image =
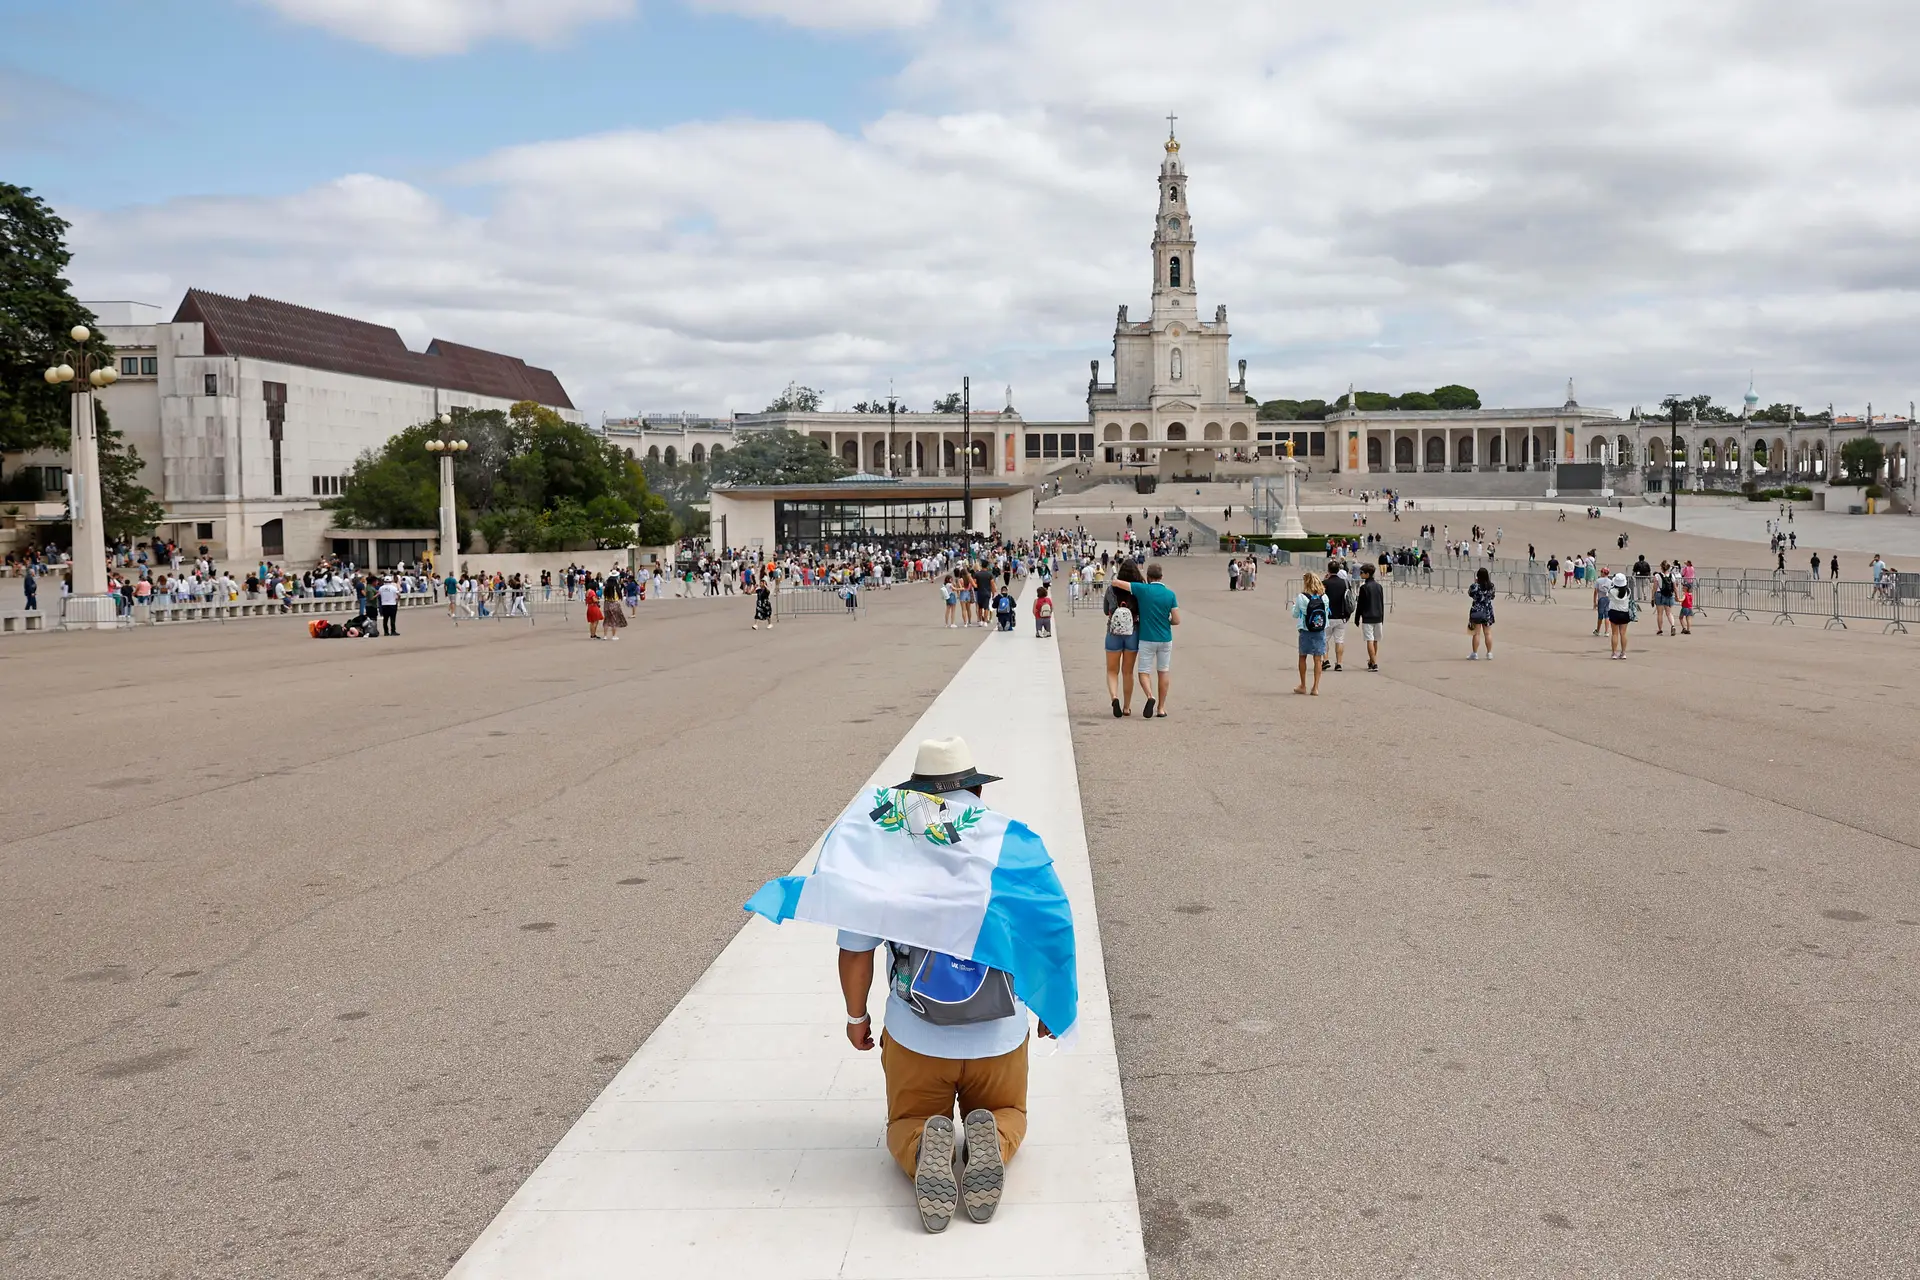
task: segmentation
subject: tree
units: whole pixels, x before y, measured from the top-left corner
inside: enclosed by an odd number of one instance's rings
[[[1764,409],[1756,410],[1752,416],[1753,420],[1782,423],[1808,420],[1805,411],[1799,406],[1787,403],[1776,403]]]
[[[1418,411],[1437,410],[1441,407],[1434,395],[1422,392],[1407,392],[1396,398],[1393,407],[1405,411]]]
[[[1714,403],[1710,395],[1700,394],[1689,397],[1667,396],[1661,402],[1662,413],[1670,416],[1676,405],[1680,411],[1680,417],[1684,420],[1692,416],[1701,421],[1712,422],[1728,422],[1737,421],[1737,416],[1723,407]]]
[[[1841,466],[1848,483],[1858,485],[1868,484],[1876,478],[1884,460],[1884,448],[1879,440],[1864,436],[1846,441],[1839,450]]]
[[[451,431],[471,445],[455,464],[455,500],[462,530],[480,532],[494,550],[547,551],[663,543],[672,540],[672,518],[665,500],[649,491],[642,467],[619,448],[543,406],[523,401],[504,414],[494,411],[455,412]],[[438,423],[423,423],[402,432],[356,461],[343,495],[329,503],[342,526],[384,528],[430,527],[438,521],[438,460],[423,447],[442,430]]]
[[[112,427],[106,408],[95,400],[95,426],[104,531],[108,542],[126,541],[130,543],[151,536],[155,528],[166,516],[165,508],[139,480],[143,462],[135,447],[125,443],[123,434]]]
[[[1270,421],[1320,420],[1326,417],[1329,407],[1325,401],[1320,399],[1298,400],[1281,398],[1262,402],[1259,406],[1256,414],[1257,420]]]
[[[818,412],[822,399],[822,393],[810,387],[800,386],[790,382],[785,390],[770,403],[765,412]]]
[[[933,401],[932,411],[939,413],[958,413],[962,411],[962,397],[960,392],[954,392]]]
[[[1482,403],[1477,391],[1472,388],[1457,384],[1449,384],[1435,388],[1431,394],[1436,408],[1447,411],[1474,410],[1481,408]]]
[[[713,484],[731,484],[747,486],[828,482],[850,473],[847,465],[816,440],[785,427],[767,431],[757,431],[745,436],[710,468],[710,479]]]
[[[70,441],[68,390],[44,382],[44,371],[71,344],[67,333],[77,323],[97,328],[94,315],[73,298],[69,283],[61,274],[71,259],[63,238],[69,225],[27,189],[0,182],[0,452],[64,445]],[[112,352],[96,331],[87,349],[104,363]]]

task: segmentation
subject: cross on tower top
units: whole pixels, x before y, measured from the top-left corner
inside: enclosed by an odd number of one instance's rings
[[[1167,118],[1169,122],[1169,140],[1173,139],[1174,135],[1174,124],[1177,119],[1175,114],[1170,113]]]

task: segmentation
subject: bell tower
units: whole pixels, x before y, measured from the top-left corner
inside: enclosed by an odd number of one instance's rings
[[[1159,203],[1153,240],[1154,278],[1152,293],[1152,316],[1156,330],[1170,320],[1182,320],[1191,325],[1198,324],[1194,234],[1187,202],[1186,177],[1180,158],[1180,145],[1173,133],[1174,116],[1169,116],[1170,129],[1159,177]]]

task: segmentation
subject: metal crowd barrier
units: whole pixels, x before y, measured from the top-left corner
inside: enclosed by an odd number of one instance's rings
[[[855,590],[851,609],[841,594],[843,587],[830,584],[809,587],[785,585],[771,595],[775,620],[786,617],[821,616],[837,615],[856,619],[865,608],[864,591]]]
[[[569,621],[576,603],[584,614],[584,594],[580,593],[577,600],[561,590],[556,590],[550,598],[545,598],[537,587],[517,594],[506,588],[485,590],[472,595],[456,593],[452,601],[451,615],[456,625],[466,622],[510,621],[524,618],[530,625],[536,625],[539,618],[562,622]]]

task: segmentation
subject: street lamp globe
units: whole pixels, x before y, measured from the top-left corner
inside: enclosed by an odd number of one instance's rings
[[[70,365],[63,363],[57,367],[58,379],[61,383],[71,382],[75,376],[75,369]]]
[[[469,441],[462,439],[457,442],[457,450],[463,452],[469,450],[470,446]]]
[[[444,447],[441,441],[434,439],[430,439],[424,442],[425,449],[429,452],[434,453],[440,452]]]
[[[62,380],[59,366],[54,366],[46,369],[44,373],[45,381],[51,385],[59,385]]]
[[[83,344],[90,340],[91,334],[89,329],[83,325],[76,325],[70,331],[70,337],[74,342]]]

